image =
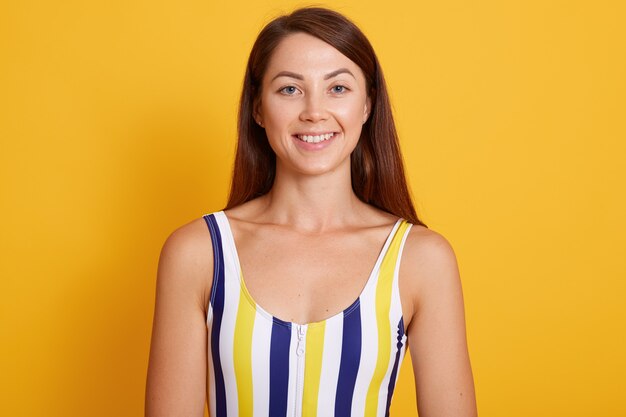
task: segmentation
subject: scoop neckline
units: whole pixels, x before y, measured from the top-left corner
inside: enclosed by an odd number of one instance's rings
[[[249,304],[265,318],[279,325],[289,327],[298,326],[306,328],[320,326],[333,319],[342,315],[346,316],[352,313],[360,304],[360,300],[375,280],[374,277],[378,275],[377,272],[400,225],[404,219],[399,217],[390,230],[378,255],[375,263],[363,287],[354,301],[349,306],[330,316],[324,319],[317,321],[305,323],[300,323],[284,320],[274,315],[261,306],[252,296],[247,288],[241,267],[238,251],[229,219],[224,210],[217,212],[223,218],[231,248],[233,252],[238,274],[237,280],[242,291]]]

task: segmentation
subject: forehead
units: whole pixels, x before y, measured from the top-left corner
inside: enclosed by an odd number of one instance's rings
[[[340,52],[331,45],[315,37],[304,33],[295,33],[288,36],[281,41],[272,53],[264,78],[269,80],[277,73],[281,71],[291,71],[312,77],[328,73],[342,67],[347,68],[358,78],[365,79],[359,66]]]

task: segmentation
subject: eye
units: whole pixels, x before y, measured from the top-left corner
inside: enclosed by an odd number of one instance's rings
[[[348,88],[342,85],[335,85],[337,86],[333,86],[331,90],[334,93],[340,94],[345,92],[349,89]]]
[[[278,91],[282,94],[289,95],[295,95],[293,94],[297,93],[297,88],[294,86],[287,86],[282,88]]]

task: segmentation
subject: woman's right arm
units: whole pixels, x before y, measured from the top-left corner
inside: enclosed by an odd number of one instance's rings
[[[167,239],[162,248],[158,265],[155,308],[146,388],[145,409],[145,417],[175,416],[203,416],[206,398],[207,339],[206,310],[213,268],[213,260],[210,236],[203,219],[198,219],[174,231]]]

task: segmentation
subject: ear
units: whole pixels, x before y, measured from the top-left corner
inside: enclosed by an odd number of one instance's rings
[[[260,99],[258,99],[254,101],[253,106],[253,117],[255,121],[259,126],[264,127],[262,115],[260,111]]]
[[[369,96],[366,98],[366,102],[364,107],[363,118],[363,125],[368,119],[370,114],[371,108],[371,99]]]

